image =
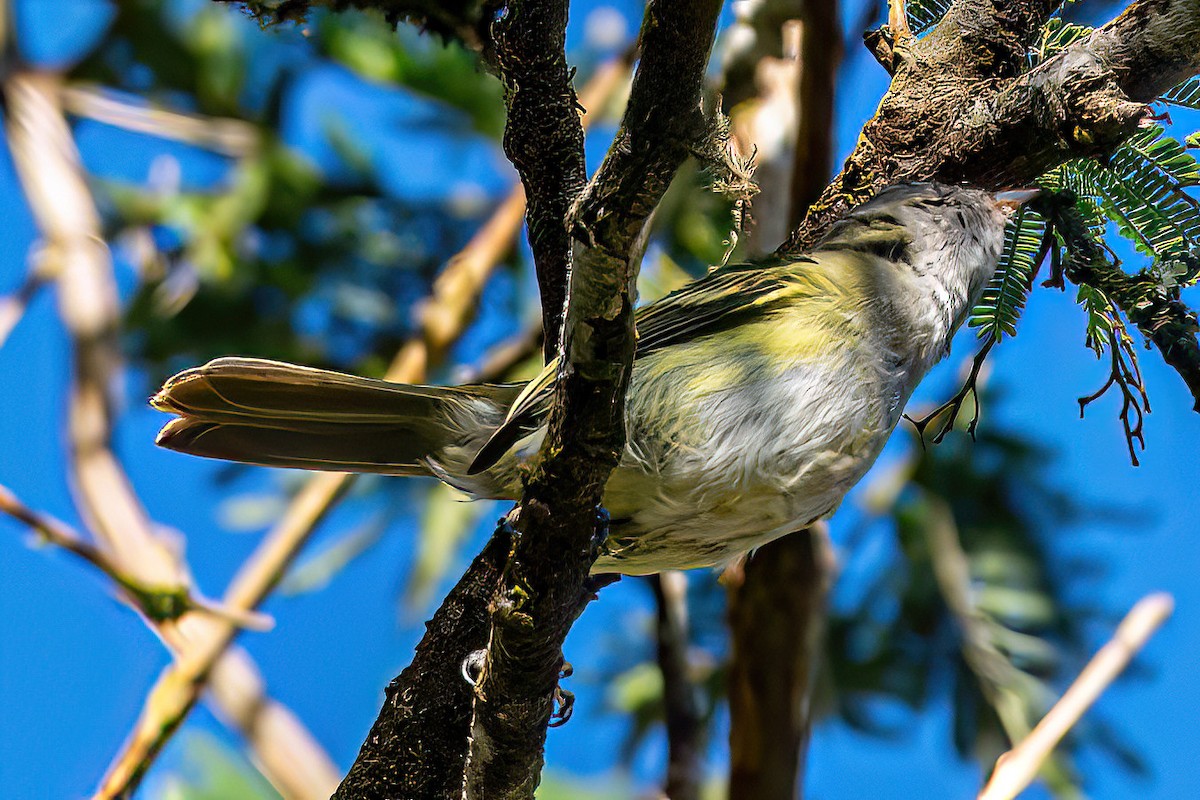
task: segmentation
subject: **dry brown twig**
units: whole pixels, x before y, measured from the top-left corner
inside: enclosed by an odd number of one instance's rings
[[[43,239],[37,273],[58,281],[60,313],[74,344],[74,376],[69,402],[70,461],[79,509],[99,542],[91,552],[93,564],[109,566],[125,587],[152,588],[152,597],[192,597],[186,564],[157,534],[109,444],[112,420],[109,390],[122,365],[115,335],[119,310],[108,251],[100,237],[100,221],[85,180],[71,133],[58,103],[60,79],[52,74],[9,73],[3,86],[7,104],[6,135],[22,185]],[[217,702],[218,715],[232,720],[245,736],[264,772],[286,797],[305,800],[327,795],[326,788],[336,782],[336,771],[313,737],[281,706],[266,696],[255,665],[242,650],[230,651],[221,663]],[[192,623],[205,617],[187,611],[157,620],[153,627],[173,653],[179,654],[189,645]],[[252,713],[222,705],[222,697],[253,697]],[[245,618],[235,613],[222,620],[222,624],[239,625]],[[87,548],[75,547],[73,551],[85,558]]]
[[[476,298],[493,270],[514,243],[524,220],[524,192],[518,185],[459,254],[452,258],[435,284],[433,294],[420,310],[422,332],[401,347],[384,378],[395,382],[418,383],[425,381],[429,365],[440,359],[448,345],[464,330],[471,318]],[[139,720],[95,795],[96,799],[121,797],[136,787],[152,761],[195,704],[217,662],[236,636],[238,628],[213,620],[196,621],[193,640],[179,658],[162,673],[147,696]],[[232,581],[222,603],[232,610],[253,610],[271,592],[308,539],[353,481],[354,475],[325,472],[310,478]],[[599,107],[622,82],[627,69],[625,58],[601,67],[579,97],[585,107]]]
[[[978,800],[1011,800],[1031,784],[1043,763],[1060,741],[1124,669],[1173,612],[1174,600],[1170,594],[1156,593],[1147,596],[1136,603],[1117,628],[1111,640],[1099,650],[1060,699],[1023,741],[999,758],[991,778],[978,796]]]

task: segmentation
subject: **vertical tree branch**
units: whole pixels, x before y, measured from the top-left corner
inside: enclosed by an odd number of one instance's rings
[[[801,15],[800,68],[798,98],[799,115],[791,182],[791,200],[787,215],[790,230],[800,224],[812,203],[816,201],[828,183],[832,170],[836,82],[842,56],[842,36],[839,18],[839,4],[834,0],[805,0]]]
[[[729,607],[732,647],[728,692],[731,718],[730,800],[790,800],[801,796],[804,756],[811,728],[811,695],[819,660],[826,607],[826,596],[835,570],[824,524],[776,540],[758,550],[747,560],[740,582],[730,573]]]
[[[707,132],[700,108],[701,88],[720,7],[717,1],[656,0],[648,5],[641,35],[642,57],[618,137],[572,215],[575,242],[562,359],[547,436],[519,508],[509,517],[518,536],[493,617],[493,630],[477,695],[464,793],[471,798],[531,797],[540,777],[545,737],[563,664],[561,646],[569,628],[591,594],[584,583],[606,530],[597,524],[596,511],[604,485],[624,445],[624,396],[634,351],[632,290],[636,279],[638,244],[647,220],[681,162]]]
[[[731,573],[729,594],[732,647],[729,698],[731,717],[730,799],[759,798],[766,800],[795,798],[802,789],[804,758],[811,726],[811,693],[822,650],[826,596],[835,567],[823,524],[773,541],[751,555],[741,574]],[[837,2],[804,2],[800,31],[797,131],[788,202],[774,212],[795,226],[826,185],[831,167],[835,83],[841,56],[841,32]]]
[[[545,360],[558,354],[571,256],[571,245],[567,227],[567,213],[585,184],[584,139],[565,51],[568,0],[512,0],[500,13],[492,28],[495,62],[505,87],[508,115],[503,142],[505,151],[519,173],[528,198],[526,218],[542,303]]]
[[[689,642],[687,596],[687,578],[683,572],[669,571],[650,577],[657,604],[657,659],[663,679],[663,702],[668,745],[668,762],[664,793],[671,800],[699,800],[703,775],[704,728],[696,685],[692,679],[688,656]]]
[[[385,701],[356,759],[335,795],[338,800],[366,800],[380,797],[459,798],[462,791],[463,771],[468,749],[473,689],[462,673],[466,658],[486,645],[490,629],[490,605],[499,585],[499,575],[512,550],[509,530],[501,528],[441,604],[416,650],[413,661],[387,688]],[[419,382],[419,378],[406,377],[425,370],[426,360],[439,355],[461,333],[487,275],[520,230],[525,192],[520,186],[439,277],[433,295],[421,312],[424,335],[404,345],[393,364],[393,380]],[[580,92],[580,100],[586,108],[601,108],[624,81],[632,61],[632,51],[600,67]],[[590,114],[581,120],[585,129],[596,117]]]

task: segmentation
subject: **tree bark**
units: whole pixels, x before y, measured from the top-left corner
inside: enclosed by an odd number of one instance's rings
[[[819,664],[828,589],[832,579],[833,568],[824,524],[773,541],[749,557],[740,580],[730,575],[729,605],[732,651],[728,693],[731,719],[729,800],[791,800],[800,796],[804,755],[812,725],[811,702],[812,687]]]
[[[657,659],[663,681],[663,704],[668,746],[668,760],[664,794],[670,800],[696,800],[700,797],[703,772],[704,723],[699,703],[698,688],[692,679],[688,656],[689,642],[687,595],[687,578],[683,572],[669,571],[649,578],[655,593],[657,612]]]
[[[333,796],[334,800],[363,800],[394,797],[427,800],[460,800],[471,718],[472,685],[467,679],[470,673],[469,657],[486,646],[490,633],[490,602],[500,583],[500,576],[512,544],[507,528],[501,527],[473,562],[433,616],[409,666],[386,689],[386,700],[350,771]]]
[[[655,0],[648,5],[641,35],[642,56],[617,139],[572,213],[573,260],[560,369],[547,434],[520,505],[509,517],[517,538],[494,609],[492,636],[477,693],[464,796],[471,798],[531,798],[540,778],[546,729],[552,717],[562,662],[561,645],[571,625],[592,593],[584,584],[607,530],[597,509],[603,488],[624,446],[624,397],[634,353],[633,296],[644,226],[680,164],[708,132],[700,106],[702,84],[720,7],[720,1]]]

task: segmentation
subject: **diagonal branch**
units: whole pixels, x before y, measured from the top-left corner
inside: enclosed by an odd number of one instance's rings
[[[570,626],[592,594],[584,584],[606,530],[595,520],[602,489],[624,445],[624,397],[634,352],[633,295],[643,228],[680,164],[708,132],[700,107],[701,90],[721,3],[714,1],[655,0],[648,5],[641,34],[642,56],[617,139],[571,215],[575,242],[561,366],[548,432],[520,505],[510,518],[518,536],[493,617],[493,631],[477,692],[464,795],[470,798],[532,797],[543,764],[543,747],[563,664],[561,647]]]
[[[1028,184],[1046,170],[1072,157],[1106,154],[1135,131],[1148,115],[1146,104],[1187,77],[1200,71],[1200,0],[1136,0],[1117,18],[1029,72],[1019,75],[1025,46],[1057,2],[971,2],[959,0],[935,29],[911,45],[912,58],[898,69],[892,83],[843,168],[779,252],[800,252],[812,245],[835,219],[885,186],[904,180],[962,181],[991,188]]]
[[[1110,641],[1099,650],[1056,704],[1021,743],[1000,757],[990,780],[979,795],[979,800],[1012,800],[1032,782],[1042,764],[1061,740],[1171,615],[1174,607],[1174,600],[1169,594],[1157,593],[1142,598],[1123,619]]]
[[[7,137],[24,191],[44,240],[40,272],[58,282],[60,313],[74,344],[74,376],[68,404],[70,453],[78,506],[101,545],[94,550],[134,587],[154,590],[143,599],[190,596],[187,565],[158,538],[119,461],[109,446],[112,422],[109,391],[122,362],[116,337],[118,314],[115,286],[108,252],[101,239],[99,218],[84,179],[75,145],[58,103],[60,81],[53,75],[14,72],[4,82]],[[257,713],[241,715],[240,726],[269,779],[290,797],[311,798],[334,780],[332,763],[301,724],[282,707],[265,697],[256,668],[244,653],[230,653],[223,673],[227,691],[256,696]],[[155,626],[165,643],[178,655],[190,644],[190,623],[216,620],[184,609],[182,615],[168,614]],[[220,622],[234,628],[244,615],[236,612]],[[294,763],[295,753],[307,756],[303,764]],[[232,717],[224,707],[217,708],[220,716]]]

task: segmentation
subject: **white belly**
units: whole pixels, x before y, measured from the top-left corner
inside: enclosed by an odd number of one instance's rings
[[[638,415],[652,413],[648,404],[630,406],[630,440],[623,460],[607,486],[604,501],[614,518],[607,550],[593,567],[596,572],[615,571],[632,574],[717,565],[832,513],[847,492],[872,465],[899,417],[908,388],[855,368],[842,357],[819,364],[810,364],[693,397],[678,375],[666,377],[658,402],[676,400],[674,410],[682,421],[666,430],[638,424]],[[644,383],[631,397],[650,398],[656,393]],[[861,378],[851,384],[845,379],[856,373]],[[903,384],[901,376],[888,376]]]

